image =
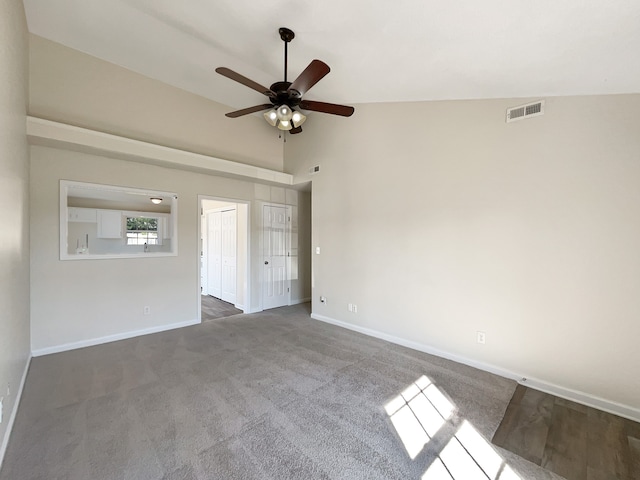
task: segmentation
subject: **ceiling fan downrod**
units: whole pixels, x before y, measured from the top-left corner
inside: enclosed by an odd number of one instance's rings
[[[285,27],[281,27],[279,30],[280,36],[284,43],[284,82],[287,82],[288,58],[288,43],[292,41],[295,36],[293,31]]]

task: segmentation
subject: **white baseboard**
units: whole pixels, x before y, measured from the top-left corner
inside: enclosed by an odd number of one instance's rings
[[[579,391],[563,387],[537,379],[527,378],[527,374],[519,374],[506,369],[441,350],[431,346],[398,337],[375,330],[355,325],[318,314],[312,313],[311,318],[318,320],[381,339],[419,351],[441,357],[504,377],[515,380],[524,385],[571,401],[601,410],[635,421],[640,423],[640,409],[608,400]]]
[[[632,420],[636,422],[640,422],[640,409],[636,408],[582,392],[536,379],[522,377],[518,383],[546,393],[569,400]]]
[[[522,376],[508,370],[493,365],[480,362],[448,352],[420,343],[408,340],[365,327],[362,327],[321,315],[312,313],[311,318],[342,327],[370,336],[381,339],[422,352],[444,358],[501,376],[518,381]]]
[[[19,387],[17,391],[12,411],[8,421],[4,437],[0,446],[0,469],[1,469],[11,433],[21,399],[32,357],[33,356],[29,355],[25,367]]]
[[[32,350],[32,355],[35,357],[72,350],[131,338],[135,337],[184,327],[199,324],[199,320],[196,319],[183,322],[152,327],[145,329],[132,331],[106,336],[84,340]]]

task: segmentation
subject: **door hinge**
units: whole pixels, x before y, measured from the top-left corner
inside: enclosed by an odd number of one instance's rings
[[[289,223],[291,221],[291,217],[289,215],[288,219]]]
[[[287,292],[290,292],[290,288],[287,288]]]

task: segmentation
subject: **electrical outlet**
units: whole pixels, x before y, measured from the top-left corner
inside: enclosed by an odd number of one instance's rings
[[[320,298],[320,302],[324,304],[326,304],[326,297],[322,296]]]
[[[350,302],[348,305],[348,311],[351,312],[353,311],[353,306]]]
[[[151,313],[151,307],[149,306],[144,306],[143,310],[143,314],[146,315],[150,315]]]
[[[486,339],[486,335],[485,332],[481,331],[477,331],[477,343],[480,344],[485,344]]]
[[[7,384],[7,397],[10,397],[11,391],[11,385],[9,381]]]
[[[357,313],[357,305],[355,304],[353,304],[352,311],[353,313]]]

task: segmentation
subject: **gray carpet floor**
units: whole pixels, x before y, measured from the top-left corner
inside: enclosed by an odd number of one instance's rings
[[[558,479],[558,476],[489,443],[503,416],[517,384],[511,380],[310,319],[308,304],[208,322],[199,325],[33,359],[0,476],[0,480],[57,479],[76,480],[121,479],[427,479]]]

